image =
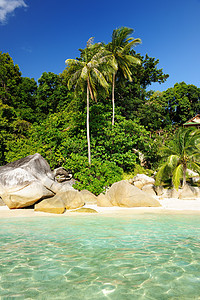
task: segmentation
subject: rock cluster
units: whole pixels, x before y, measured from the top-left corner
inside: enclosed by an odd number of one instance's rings
[[[156,196],[156,193],[154,188],[155,180],[152,178],[144,174],[137,174],[136,176],[129,180],[129,182],[140,189],[146,193],[151,196]]]
[[[56,169],[52,172],[49,165],[46,161],[40,154],[36,153],[36,154],[28,156],[24,158],[0,167],[0,205],[7,205],[10,209],[27,207],[35,204],[35,211],[40,211],[56,213],[62,213],[67,209],[74,209],[82,207],[85,204],[97,204],[97,197],[88,191],[86,190],[80,192],[76,190],[71,186],[70,181],[72,176],[63,168]]]
[[[167,190],[162,187],[154,187],[155,180],[143,174],[136,175],[130,182],[126,181],[115,182],[107,191],[105,195],[101,193],[98,197],[86,190],[79,192],[72,187],[72,176],[63,168],[58,168],[52,172],[49,165],[46,161],[40,154],[36,154],[28,156],[24,158],[0,167],[0,205],[6,204],[10,209],[15,208],[22,208],[35,204],[35,211],[40,211],[61,214],[66,210],[80,209],[86,204],[96,204],[105,207],[117,206],[124,207],[157,207],[162,205],[155,199],[155,195],[162,197],[176,197],[180,199],[195,199],[199,194],[199,189],[187,185],[181,190],[177,191],[174,189]],[[84,210],[79,210],[83,212]]]
[[[185,200],[183,199],[191,200],[189,199],[194,200],[199,197],[200,197],[200,191],[199,187],[194,187],[187,184],[182,188],[177,190],[173,188],[174,189],[165,189],[161,187],[156,187],[155,189],[157,193],[160,197],[161,199],[164,198],[175,198]]]
[[[200,196],[200,189],[197,187],[193,187],[189,185],[185,185],[185,187],[181,189],[177,190],[175,188],[167,189],[161,186],[155,186],[155,181],[154,179],[143,174],[138,174],[130,180],[129,181],[130,183],[139,188],[147,194],[151,196],[159,196],[162,198],[167,198],[188,199],[195,199]],[[195,177],[196,175],[198,173],[195,173]]]

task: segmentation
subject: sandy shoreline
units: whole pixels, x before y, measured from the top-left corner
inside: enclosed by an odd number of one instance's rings
[[[200,197],[195,200],[181,200],[173,198],[166,198],[162,200],[158,199],[162,206],[160,207],[140,207],[132,208],[110,207],[99,207],[96,205],[88,204],[83,206],[95,209],[99,213],[91,215],[98,215],[111,216],[115,217],[132,215],[137,214],[196,214],[200,214]],[[10,209],[6,206],[0,206],[0,218],[27,217],[32,217],[51,216],[62,217],[83,215],[83,213],[80,213],[72,211],[67,211],[62,215],[47,213],[40,212],[36,212],[32,209]]]

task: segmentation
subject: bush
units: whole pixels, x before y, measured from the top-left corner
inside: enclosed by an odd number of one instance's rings
[[[113,162],[106,161],[102,163],[102,161],[96,159],[92,159],[91,165],[89,166],[87,157],[82,156],[78,154],[71,154],[70,158],[67,159],[64,167],[71,171],[73,175],[73,178],[77,180],[76,184],[74,186],[75,189],[81,190],[86,189],[95,194],[96,195],[106,191],[107,188],[115,182],[122,180],[122,176],[123,172],[122,168],[119,167]]]

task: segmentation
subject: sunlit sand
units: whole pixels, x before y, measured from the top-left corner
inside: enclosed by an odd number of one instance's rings
[[[195,200],[181,200],[173,198],[166,198],[161,200],[157,198],[162,206],[160,207],[138,207],[134,208],[116,207],[117,206],[109,207],[100,207],[96,205],[89,204],[84,206],[90,208],[94,209],[98,212],[97,217],[98,215],[113,216],[121,216],[135,214],[157,213],[158,214],[200,214],[200,197]],[[54,214],[41,212],[35,212],[34,209],[10,209],[6,206],[0,206],[0,218],[21,217],[31,217],[52,216],[65,217],[74,215],[75,216],[79,215],[83,215],[83,213],[80,213],[68,210],[62,215],[58,214]],[[85,214],[89,213],[84,213]]]

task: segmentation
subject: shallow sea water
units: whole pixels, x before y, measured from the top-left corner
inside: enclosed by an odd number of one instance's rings
[[[0,299],[92,299],[96,300],[101,299],[127,300],[142,299],[200,299],[200,217],[193,215],[156,215],[146,214],[120,218],[100,216],[49,217],[0,219]]]

